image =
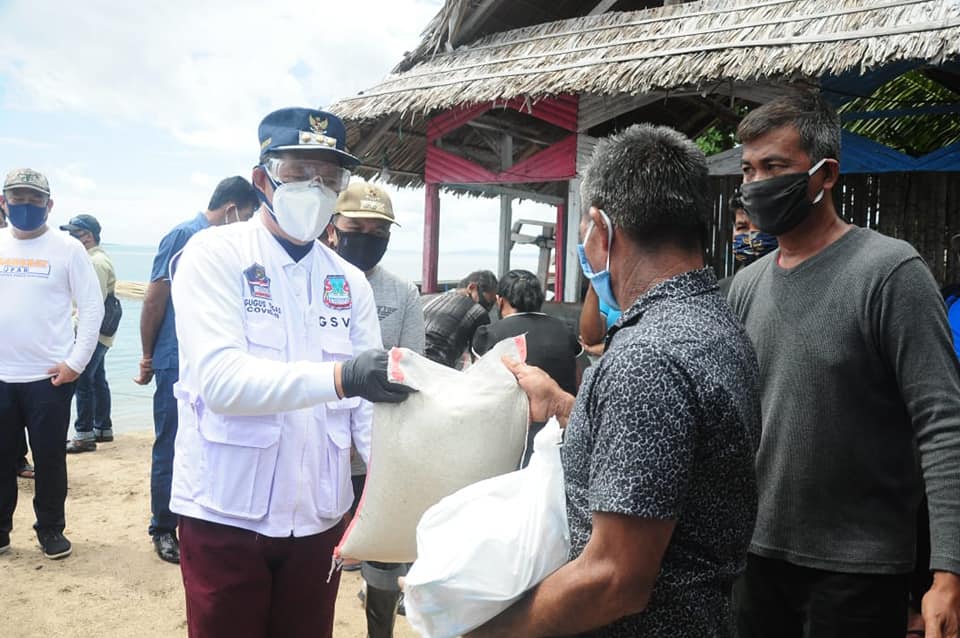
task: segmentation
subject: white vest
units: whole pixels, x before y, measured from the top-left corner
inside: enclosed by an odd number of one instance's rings
[[[198,233],[185,250],[174,280],[178,335],[186,336],[180,339],[181,378],[174,391],[179,401],[179,429],[176,445],[171,509],[181,514],[256,531],[269,536],[310,535],[334,526],[353,502],[350,474],[350,447],[354,438],[363,456],[367,457],[372,406],[359,398],[332,400],[312,402],[304,400],[303,391],[278,379],[280,389],[270,395],[276,411],[265,415],[252,391],[258,376],[279,376],[315,369],[315,377],[332,377],[331,362],[343,361],[368,348],[381,346],[372,293],[363,274],[320,244],[296,264],[257,219],[245,223]],[[238,397],[238,402],[216,413],[204,399],[204,373],[215,379],[232,375],[204,370],[203,365],[219,371],[231,355],[244,363],[234,366],[242,378],[219,381],[216,389]],[[186,334],[211,324],[192,305],[208,303],[204,285],[213,293],[229,291],[232,307],[226,310],[222,328],[208,335]],[[235,337],[234,353],[220,346],[207,351],[206,344],[232,331],[243,331]],[[239,349],[250,355],[237,358]]]

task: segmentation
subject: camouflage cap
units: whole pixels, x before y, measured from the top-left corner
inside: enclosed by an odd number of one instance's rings
[[[361,218],[382,219],[398,225],[395,219],[391,201],[385,190],[376,185],[360,181],[351,183],[339,196],[334,208],[335,213],[352,218]]]
[[[14,188],[27,188],[35,190],[49,196],[50,192],[49,184],[47,178],[42,174],[32,169],[26,168],[19,168],[11,170],[7,175],[3,187],[4,191]]]

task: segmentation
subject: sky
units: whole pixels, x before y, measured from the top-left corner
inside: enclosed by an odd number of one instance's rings
[[[154,246],[168,229],[204,209],[219,179],[236,174],[249,178],[258,153],[257,124],[269,111],[288,106],[322,107],[377,84],[418,40],[423,29],[442,4],[442,0],[270,0],[165,0],[161,2],[131,2],[127,0],[0,0],[0,23],[8,26],[0,40],[0,174],[21,165],[39,170],[49,178],[54,204],[50,222],[58,225],[78,213],[93,213],[103,225],[103,243]],[[476,267],[495,267],[499,200],[444,195],[441,201],[441,278],[459,276],[444,272],[444,255],[466,247],[483,253]],[[389,188],[402,227],[394,230],[391,248],[408,251],[422,250],[423,190]],[[515,205],[514,218],[553,219],[554,210],[526,202]],[[529,262],[534,249],[525,248],[520,261]]]

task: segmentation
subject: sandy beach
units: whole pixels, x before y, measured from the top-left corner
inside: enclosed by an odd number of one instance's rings
[[[158,560],[145,530],[149,519],[149,477],[151,434],[147,432],[120,433],[114,442],[101,444],[96,452],[68,456],[69,493],[66,505],[67,526],[64,534],[73,542],[73,555],[57,562],[42,557],[33,530],[33,480],[19,479],[19,501],[11,537],[11,551],[0,557],[0,635],[19,638],[102,638],[158,638],[186,636],[184,604],[179,567]],[[361,583],[358,573],[343,573],[338,601],[335,634],[339,638],[363,638],[366,634],[364,612],[356,595]],[[397,620],[396,638],[416,637],[403,617]]]

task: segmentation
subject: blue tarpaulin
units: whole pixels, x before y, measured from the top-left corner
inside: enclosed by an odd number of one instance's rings
[[[916,158],[899,152],[877,142],[843,130],[841,134],[841,155],[840,170],[841,174],[935,171],[960,171],[960,142]]]
[[[897,151],[867,138],[842,130],[841,135],[841,155],[840,170],[841,174],[887,173],[896,172],[941,172],[960,171],[960,143],[953,144],[921,157],[915,158]],[[740,175],[740,163],[741,147],[732,148],[707,158],[711,175]]]

